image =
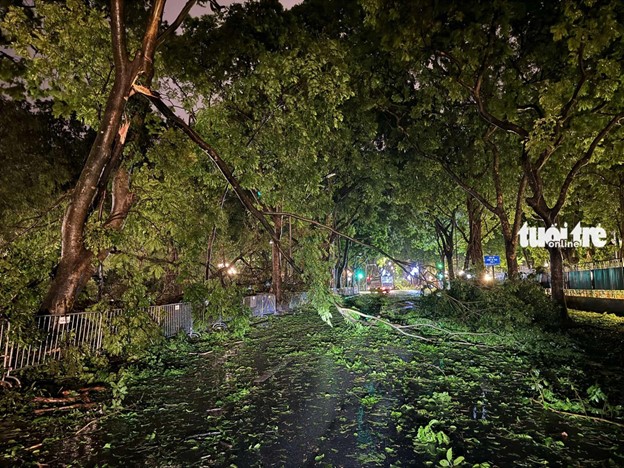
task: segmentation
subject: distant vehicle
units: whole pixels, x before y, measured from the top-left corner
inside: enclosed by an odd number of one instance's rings
[[[368,287],[370,291],[374,291],[380,289],[381,289],[382,285],[381,277],[379,276],[371,276],[369,279],[368,283]]]
[[[382,294],[388,294],[394,287],[393,276],[384,275],[382,276],[375,276],[371,277],[368,283],[368,287],[370,292],[376,292]]]
[[[394,289],[394,280],[393,275],[389,274],[391,275],[382,275],[381,278],[381,288],[390,290]]]

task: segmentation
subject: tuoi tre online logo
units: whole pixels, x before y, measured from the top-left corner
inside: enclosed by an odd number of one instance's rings
[[[547,229],[543,227],[531,227],[525,222],[518,234],[521,247],[557,247],[562,248],[585,247],[604,247],[607,242],[606,240],[607,236],[606,231],[601,227],[582,227],[580,221],[569,233],[567,222],[560,228],[555,224]]]

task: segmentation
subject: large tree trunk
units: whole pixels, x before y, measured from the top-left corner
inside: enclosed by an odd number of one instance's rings
[[[211,270],[212,256],[215,240],[216,242],[217,230],[217,225],[215,224],[212,229],[211,234],[209,238],[206,252],[205,273],[205,279],[209,280],[212,274]],[[220,207],[222,210],[229,190],[229,185],[226,185],[224,192],[220,200]]]
[[[216,241],[217,229],[216,224],[212,229],[211,234],[209,238],[206,253],[205,270],[204,274],[205,280],[209,280],[212,275],[211,267],[213,250],[215,241]]]
[[[550,274],[551,292],[553,301],[560,306],[560,315],[563,320],[568,319],[567,307],[565,299],[564,287],[563,257],[560,248],[549,248],[550,260]]]
[[[451,281],[455,279],[454,265],[453,262],[453,251],[452,246],[450,249],[446,249],[444,253],[448,267],[448,275],[449,281]]]
[[[453,256],[455,247],[454,244],[454,238],[455,220],[456,212],[453,211],[451,218],[447,224],[442,223],[439,219],[435,219],[434,224],[438,238],[441,243],[441,253],[444,259],[445,258],[448,265],[448,277],[449,281],[455,279],[455,275],[453,261]]]
[[[40,313],[64,314],[72,310],[77,294],[89,279],[93,271],[91,264],[96,254],[88,250],[85,244],[85,226],[97,198],[107,186],[108,180],[122,153],[128,126],[121,124],[126,103],[132,91],[134,82],[139,74],[143,74],[149,82],[153,74],[152,67],[157,37],[165,0],[155,0],[152,7],[141,49],[134,59],[130,61],[127,54],[123,6],[123,0],[111,0],[111,27],[115,73],[114,83],[109,95],[98,133],[74,190],[63,220],[61,234],[61,255],[56,274],[41,307]],[[122,210],[111,214],[112,228],[116,225],[121,226],[125,217]]]
[[[618,178],[619,186],[619,195],[618,199],[619,203],[619,213],[617,213],[618,218],[618,232],[619,236],[618,248],[619,258],[624,260],[624,175],[620,174]]]
[[[343,280],[344,273],[348,260],[349,245],[349,240],[345,240],[345,246],[343,251],[339,255],[339,259],[336,266],[336,288],[346,287],[347,285]],[[338,240],[339,246],[341,242],[339,238]]]
[[[279,241],[281,239],[282,223],[282,217],[277,215],[273,216],[274,228],[274,236],[278,241],[272,243],[272,281],[271,292],[276,296],[276,304],[280,304],[282,300],[282,285],[281,262],[280,256]]]
[[[333,268],[333,285],[335,289],[340,289],[342,285],[341,272],[340,265],[342,257],[341,244],[341,239],[337,237],[336,241],[336,259]]]
[[[512,228],[505,213],[505,215],[499,217],[501,224],[501,228],[503,236],[505,249],[505,255],[507,264],[508,276],[509,279],[516,279],[519,275],[519,271],[517,253],[517,246],[518,238],[516,230]]]
[[[128,85],[125,77],[118,77],[115,82],[108,101],[102,125],[72,195],[71,200],[63,219],[61,235],[61,257],[56,274],[41,309],[53,314],[65,314],[72,309],[78,289],[88,281],[90,268],[93,252],[88,251],[84,243],[85,225],[97,193],[97,188],[100,183],[100,177],[110,156],[112,147],[118,132],[125,104],[124,91]]]
[[[483,207],[470,193],[467,197],[467,207],[469,227],[469,234],[465,265],[465,270],[471,266],[475,269],[478,277],[480,277],[482,272],[485,270],[482,240],[482,219]]]

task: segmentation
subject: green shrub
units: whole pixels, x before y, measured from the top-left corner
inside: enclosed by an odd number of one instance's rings
[[[535,283],[527,280],[511,281],[486,287],[470,282],[459,280],[453,280],[448,291],[443,291],[421,298],[421,314],[433,319],[449,319],[466,326],[471,329],[499,332],[511,332],[523,327],[529,327],[537,323],[541,325],[551,325],[556,323],[557,319],[556,308],[545,293],[542,287]]]

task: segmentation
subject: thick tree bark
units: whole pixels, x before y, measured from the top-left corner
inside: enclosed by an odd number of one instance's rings
[[[448,273],[449,281],[451,281],[455,279],[454,265],[453,262],[453,251],[454,250],[450,249],[449,250],[445,250],[444,254],[446,258],[446,260],[448,267]]]
[[[274,230],[274,237],[278,240],[272,243],[272,281],[271,292],[276,296],[276,304],[280,304],[282,300],[282,274],[279,242],[281,238],[282,224],[281,216],[277,215],[273,216]]]
[[[485,268],[484,264],[484,260],[482,240],[482,219],[483,207],[472,195],[467,194],[467,208],[469,227],[469,233],[466,257],[465,265],[464,269],[468,269],[471,265],[475,269],[476,273],[480,277]]]
[[[216,223],[212,229],[208,242],[206,254],[205,271],[205,279],[208,280],[211,278],[211,266],[213,249],[217,234],[217,228]],[[229,185],[227,185],[221,198],[219,207],[222,209],[224,205],[229,189]]]
[[[518,240],[517,231],[510,225],[506,216],[504,216],[500,218],[501,220],[501,227],[504,241],[508,275],[509,279],[516,279],[519,275],[519,271],[517,253],[517,248]]]
[[[455,249],[454,242],[455,212],[453,210],[452,217],[447,226],[438,219],[434,221],[436,231],[438,238],[441,242],[441,254],[446,260],[449,281],[454,280],[455,276],[453,260],[454,250]]]
[[[146,28],[141,49],[132,61],[128,60],[123,7],[125,3],[121,0],[111,0],[111,29],[114,61],[115,65],[115,79],[109,95],[98,133],[74,190],[63,220],[61,234],[61,256],[56,273],[41,307],[41,313],[64,314],[72,310],[78,292],[86,284],[93,270],[91,266],[95,253],[88,250],[84,242],[86,222],[102,189],[106,187],[112,171],[112,166],[117,164],[117,156],[121,155],[128,127],[122,124],[126,103],[132,92],[135,80],[142,73],[149,82],[153,73],[153,61],[158,31],[162,16],[165,0],[154,0],[151,12]],[[112,212],[107,225],[113,229],[118,229],[124,224],[124,208]],[[126,215],[129,208],[124,206]]]
[[[339,258],[336,267],[336,287],[339,288],[347,286],[343,282],[343,276],[345,268],[347,264],[348,258],[349,246],[350,244],[348,238],[345,242],[345,246],[343,251],[339,254]],[[339,247],[340,245],[340,239],[338,239]]]
[[[563,257],[560,248],[549,248],[550,259],[551,285],[551,292],[553,301],[560,306],[560,316],[562,320],[566,320],[568,316],[567,308],[564,291]]]

